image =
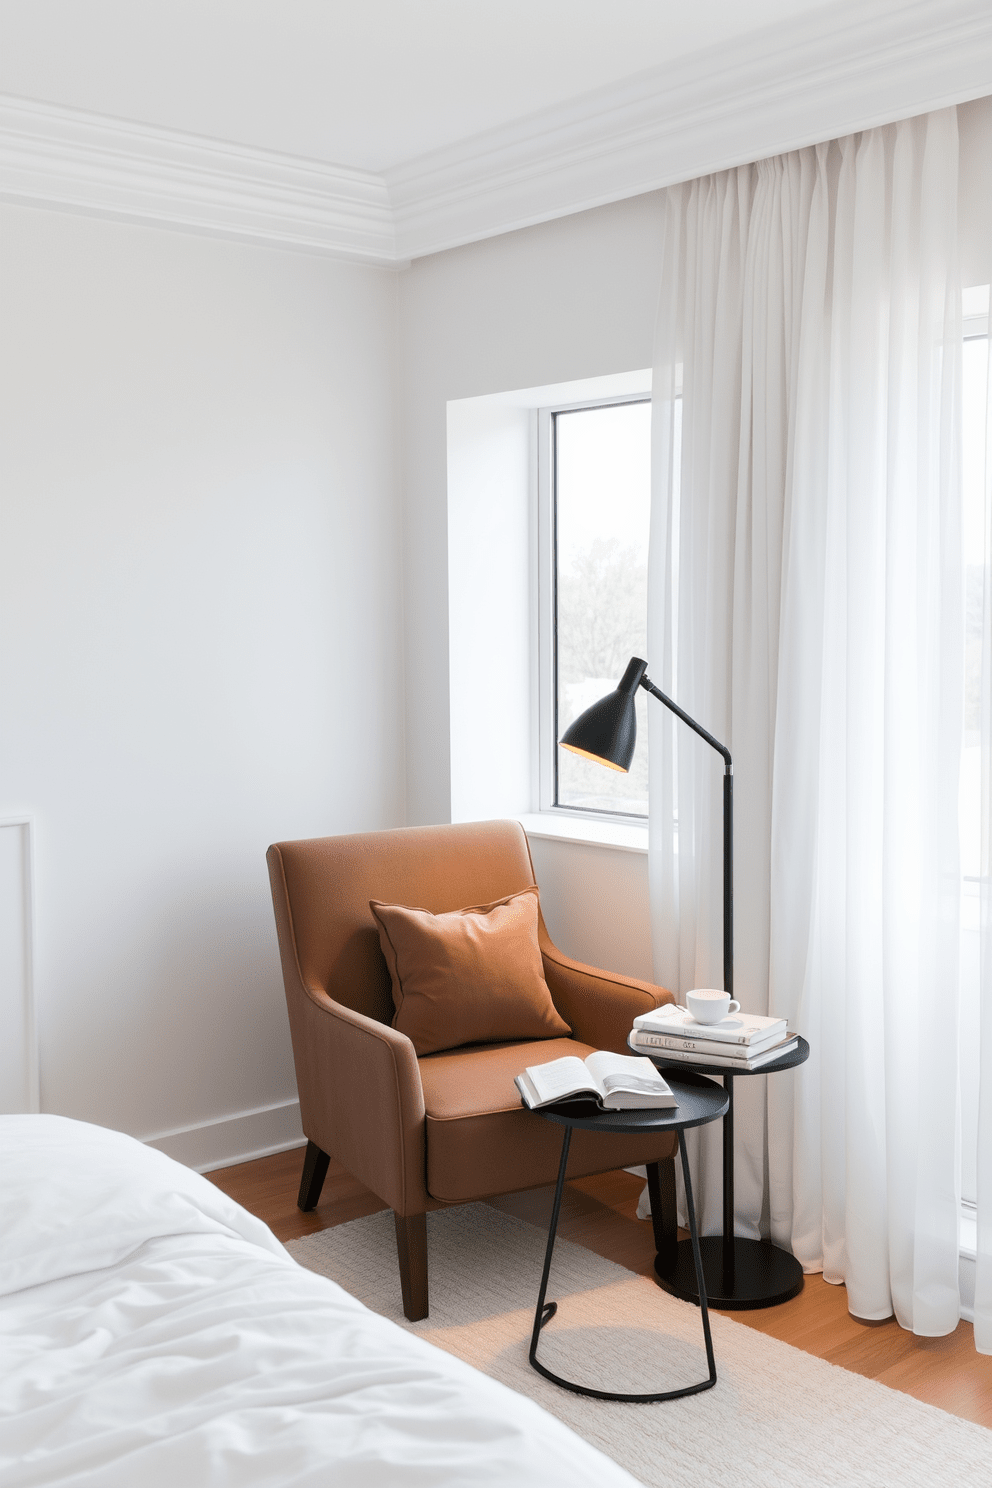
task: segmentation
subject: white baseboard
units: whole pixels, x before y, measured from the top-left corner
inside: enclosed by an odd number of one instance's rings
[[[146,1143],[197,1172],[205,1172],[245,1162],[304,1145],[306,1140],[302,1131],[298,1099],[250,1110],[222,1119],[173,1130],[143,1139]]]

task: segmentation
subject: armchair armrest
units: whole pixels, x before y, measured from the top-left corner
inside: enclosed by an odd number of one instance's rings
[[[541,937],[541,947],[546,978],[555,1006],[571,1027],[577,1039],[594,1047],[628,1054],[627,1039],[634,1017],[666,1003],[675,1003],[675,997],[670,991],[660,986],[588,966],[564,955],[545,935]]]
[[[411,1039],[387,1025],[341,1005],[319,989],[298,987],[290,1001],[290,1016],[304,1133],[401,1215],[421,1213],[427,1208],[424,1100],[417,1057]]]
[[[304,1133],[326,1154],[335,1158],[401,1216],[423,1213],[427,1207],[424,1100],[418,1061],[411,1040],[388,1025],[336,1002],[301,969],[282,853],[276,844],[267,853]]]

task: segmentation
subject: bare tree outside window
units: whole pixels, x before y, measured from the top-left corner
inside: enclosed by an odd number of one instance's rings
[[[639,401],[557,413],[554,417],[554,463],[556,582],[556,738],[578,714],[616,685],[631,655],[645,656],[650,480],[650,402]],[[557,749],[557,805],[567,808],[647,816],[647,750],[640,744],[629,773],[614,772]],[[646,730],[646,695],[638,698],[638,736]]]

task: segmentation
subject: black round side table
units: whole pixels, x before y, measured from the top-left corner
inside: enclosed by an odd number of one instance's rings
[[[800,1065],[809,1058],[809,1043],[800,1036],[795,1049],[755,1070],[729,1071],[709,1064],[666,1060],[663,1054],[637,1047],[635,1052],[649,1057],[671,1085],[674,1074],[689,1071],[722,1077],[729,1102],[723,1122],[723,1236],[705,1237],[699,1241],[708,1304],[725,1310],[750,1310],[776,1305],[797,1296],[805,1284],[802,1266],[792,1255],[769,1242],[734,1236],[734,1169],[733,1090],[735,1078],[773,1074]],[[659,1254],[654,1265],[658,1282],[668,1292],[690,1302],[702,1301],[693,1242],[684,1240],[676,1246],[674,1266]]]
[[[696,1226],[690,1178],[683,1134],[685,1129],[709,1123],[727,1113],[730,1103],[729,1094],[712,1080],[690,1071],[680,1071],[676,1077],[666,1070],[665,1077],[678,1103],[675,1108],[577,1113],[565,1107],[544,1107],[535,1113],[564,1127],[562,1151],[528,1361],[534,1369],[546,1378],[570,1391],[594,1398],[627,1402],[655,1402],[683,1397],[711,1388],[717,1380],[707,1306],[707,1289]],[[564,1186],[572,1129],[630,1134],[677,1132],[685,1186],[691,1239],[688,1243],[694,1260],[698,1303],[701,1309],[703,1330],[709,1373],[706,1379],[678,1389],[646,1394],[614,1393],[583,1386],[563,1378],[546,1368],[536,1357],[540,1331],[555,1315],[558,1304],[545,1302]]]

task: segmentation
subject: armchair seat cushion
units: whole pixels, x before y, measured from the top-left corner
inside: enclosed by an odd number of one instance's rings
[[[560,1038],[471,1047],[425,1056],[419,1062],[424,1095],[426,1127],[427,1192],[438,1201],[456,1203],[553,1183],[557,1176],[563,1133],[562,1127],[523,1107],[512,1078],[526,1067],[570,1055],[585,1059],[593,1047],[573,1039]],[[574,1130],[567,1174],[574,1177],[666,1159],[674,1153],[676,1142],[672,1136],[631,1136]]]

